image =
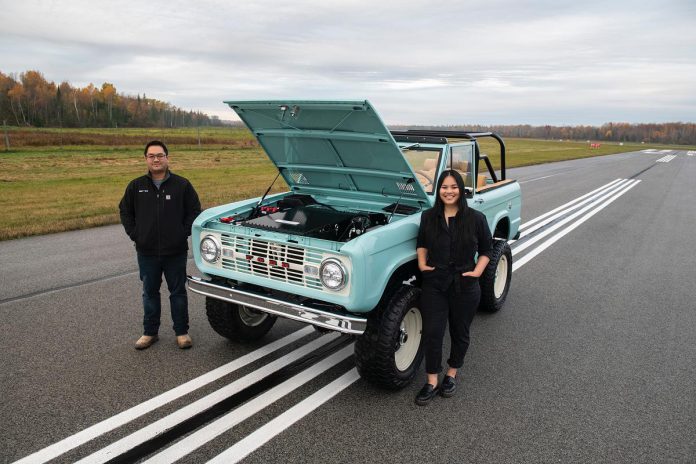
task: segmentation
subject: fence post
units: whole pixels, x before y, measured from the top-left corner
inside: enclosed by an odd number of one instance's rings
[[[10,149],[10,144],[8,132],[6,122],[6,120],[3,121],[4,133],[5,147],[5,151],[9,151]]]

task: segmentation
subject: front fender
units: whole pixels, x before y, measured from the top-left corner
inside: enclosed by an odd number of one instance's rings
[[[372,231],[346,244],[340,251],[350,255],[353,263],[354,279],[351,292],[355,305],[351,310],[355,312],[367,312],[373,309],[379,302],[393,274],[403,265],[416,259],[416,241],[420,220],[420,214],[416,214]]]

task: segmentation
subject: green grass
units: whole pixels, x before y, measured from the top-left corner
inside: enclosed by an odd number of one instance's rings
[[[46,148],[72,149],[77,148],[107,148],[118,149],[145,145],[149,140],[158,139],[181,148],[198,148],[199,142],[203,146],[212,146],[223,147],[256,145],[250,131],[241,128],[219,127],[184,128],[115,128],[111,129],[99,128],[41,128],[9,127],[2,130],[0,147],[5,148],[5,131],[9,139],[10,150],[20,150],[31,147],[35,149]]]
[[[141,142],[121,147],[102,142],[111,129],[70,129],[75,134],[92,133],[97,141],[101,138],[102,146],[89,145],[21,147],[9,152],[0,152],[0,240],[119,223],[118,203],[129,181],[146,171]],[[261,195],[276,175],[275,168],[245,129],[206,128],[214,142],[199,147],[183,138],[196,133],[195,129],[168,129],[162,138],[158,134],[159,129],[118,129],[123,137],[137,137],[147,140],[157,137],[169,140],[171,170],[190,179],[199,194],[203,208]],[[693,149],[685,147],[664,146],[603,144],[600,149],[591,150],[586,142],[507,139],[507,166],[512,167],[652,148]],[[496,142],[483,141],[481,150],[497,165],[499,159]],[[288,188],[279,178],[273,191],[282,191]],[[37,130],[17,129],[30,137],[36,136]],[[58,129],[40,129],[41,133],[57,133]]]
[[[573,141],[553,141],[529,139],[511,139],[505,139],[506,149],[506,164],[508,168],[566,160],[593,157],[618,153],[639,151],[651,148],[659,149],[688,150],[693,149],[688,147],[671,145],[657,145],[620,143],[601,143],[600,148],[591,149],[587,142]],[[497,170],[499,167],[499,146],[496,140],[489,139],[480,139],[481,152],[488,154],[491,161]]]
[[[101,151],[83,150],[58,153],[45,151],[16,153],[0,156],[0,239],[10,239],[24,236],[78,229],[120,222],[117,205],[129,181],[147,171],[140,148],[120,151]],[[257,148],[237,149],[191,150],[171,151],[171,170],[187,177],[196,188],[204,208],[262,194],[275,176],[273,165]],[[287,186],[279,179],[273,191],[287,190]]]

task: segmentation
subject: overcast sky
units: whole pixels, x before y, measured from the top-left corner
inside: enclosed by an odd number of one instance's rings
[[[49,81],[67,81],[76,86],[112,82],[121,94],[144,94],[189,109],[235,120],[234,113],[221,102],[232,99],[369,99],[388,124],[600,124],[611,121],[639,122],[696,121],[696,0],[510,1],[316,0],[196,1],[0,0],[0,71],[10,74],[39,69]]]

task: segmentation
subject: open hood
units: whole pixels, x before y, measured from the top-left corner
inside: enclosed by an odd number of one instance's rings
[[[390,204],[402,196],[402,203],[427,203],[428,197],[392,136],[368,101],[226,101],[251,131],[292,190],[298,193],[319,194],[366,199]]]

